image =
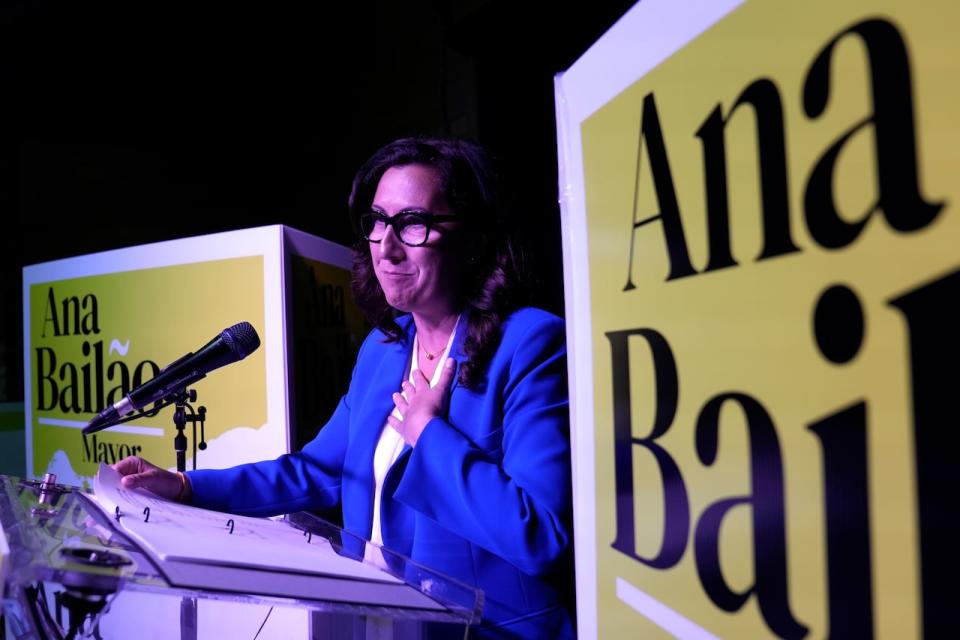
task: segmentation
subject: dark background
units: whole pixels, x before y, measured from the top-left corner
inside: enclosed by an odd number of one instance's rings
[[[23,400],[22,266],[91,252],[246,227],[282,223],[348,245],[353,239],[345,213],[352,172],[378,147],[396,137],[414,134],[467,136],[487,146],[499,157],[510,185],[540,305],[562,315],[563,301],[553,76],[567,68],[630,7],[633,1],[524,3],[499,0],[321,3],[290,9],[263,4],[249,11],[165,2],[52,2],[41,0],[0,1],[0,79],[3,102],[0,135],[0,402]]]

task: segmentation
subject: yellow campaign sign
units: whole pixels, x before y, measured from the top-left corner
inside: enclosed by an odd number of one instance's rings
[[[939,374],[954,369],[959,355],[956,302],[960,294],[958,157],[956,27],[960,10],[954,3],[819,1],[796,4],[760,0],[740,6],[593,113],[581,126],[589,263],[595,489],[597,631],[601,637],[670,637],[640,604],[651,598],[697,630],[689,637],[915,637],[947,627],[949,588],[957,567],[951,543],[957,532],[953,475],[946,441],[958,422],[950,399],[956,380]]]
[[[140,455],[163,467],[175,467],[173,407],[165,408],[156,415],[83,437],[79,429],[94,415],[158,373],[161,368],[201,346],[228,327],[246,320],[257,330],[264,344],[241,362],[225,368],[191,386],[198,394],[196,405],[208,408],[204,437],[211,441],[240,426],[259,428],[267,420],[266,374],[266,334],[264,330],[264,257],[250,256],[33,283],[29,288],[29,340],[32,447],[29,474],[39,476],[47,469],[56,469],[62,477],[92,478],[100,462],[111,463],[127,455]],[[190,442],[195,443],[189,422],[185,431]],[[187,460],[194,456],[188,448]]]

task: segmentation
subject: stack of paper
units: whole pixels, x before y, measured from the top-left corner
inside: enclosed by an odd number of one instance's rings
[[[117,526],[142,546],[143,551],[153,559],[172,585],[189,588],[373,605],[442,610],[442,606],[412,587],[376,567],[338,555],[326,540],[316,535],[309,539],[302,532],[281,521],[227,514],[179,504],[158,497],[144,490],[123,488],[117,471],[102,463],[94,481],[95,501],[110,517],[120,514]]]

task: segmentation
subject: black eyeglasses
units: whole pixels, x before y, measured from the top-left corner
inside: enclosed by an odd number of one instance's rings
[[[392,226],[396,235],[402,243],[412,247],[420,246],[427,242],[431,226],[434,222],[456,220],[460,217],[453,215],[438,215],[423,211],[415,210],[403,210],[392,216],[388,216],[382,212],[374,209],[370,209],[360,214],[358,221],[360,233],[363,238],[371,242],[378,243],[383,239],[388,226]]]

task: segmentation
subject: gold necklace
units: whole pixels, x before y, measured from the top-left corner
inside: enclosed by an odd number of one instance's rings
[[[417,341],[419,345],[427,359],[431,361],[436,358],[444,351],[445,347],[433,353],[429,352],[421,341]]]
[[[428,351],[422,340],[419,339],[419,335],[417,340],[419,347],[423,352],[427,359],[427,360],[432,361],[441,355],[446,349],[450,341],[450,337],[456,329],[456,321],[447,338],[447,343],[440,349],[432,353]],[[459,321],[459,316],[457,321]]]

